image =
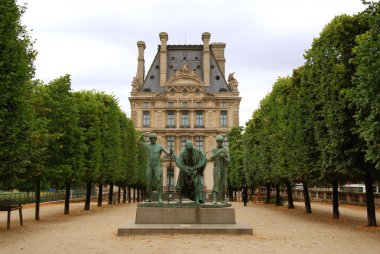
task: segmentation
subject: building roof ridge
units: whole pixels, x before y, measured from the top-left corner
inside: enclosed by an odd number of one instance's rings
[[[203,49],[203,45],[199,44],[168,44],[167,47],[167,49],[182,49],[180,50],[187,49],[195,49],[200,50],[198,49]],[[160,50],[161,49],[161,45],[158,45],[158,50]]]

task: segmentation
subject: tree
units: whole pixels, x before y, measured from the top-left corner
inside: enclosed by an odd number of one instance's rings
[[[109,203],[112,203],[113,184],[116,177],[120,168],[121,151],[120,146],[120,136],[119,112],[119,108],[116,100],[113,96],[102,93],[97,93],[97,99],[101,105],[101,114],[100,123],[101,129],[102,151],[102,157],[101,164],[98,181],[99,187],[98,206],[102,206],[103,185],[108,183],[110,186],[109,199]]]
[[[303,189],[306,213],[312,213],[308,190],[308,182],[318,179],[319,175],[318,169],[316,166],[320,155],[317,149],[317,145],[314,130],[314,124],[316,116],[317,105],[314,104],[315,92],[312,88],[308,86],[307,81],[308,76],[305,75],[305,67],[303,66],[293,71],[292,79],[291,98],[288,100],[292,102],[289,110],[288,133],[289,147],[289,165],[290,173],[293,182],[302,182],[304,187]]]
[[[293,131],[289,128],[290,110],[294,102],[291,96],[292,90],[292,81],[291,77],[286,77],[284,78],[280,78],[276,81],[270,94],[270,99],[271,109],[269,113],[273,119],[272,123],[272,127],[273,132],[272,136],[273,142],[272,152],[273,156],[273,178],[276,179],[276,204],[279,205],[281,204],[279,193],[279,186],[281,183],[285,184],[287,188],[288,204],[288,208],[294,208],[292,194],[292,188],[291,184],[292,178],[291,170],[289,168],[290,162],[289,162],[292,152],[289,147],[293,141]]]
[[[31,114],[29,104],[30,95],[32,92],[32,86],[28,82],[34,75],[34,67],[33,63],[37,52],[33,49],[33,43],[26,30],[25,26],[21,25],[20,20],[26,8],[17,5],[15,0],[5,0],[0,2],[0,11],[1,15],[0,24],[0,47],[1,51],[0,58],[0,141],[0,184],[4,187],[12,188],[12,184],[21,175],[25,174],[27,165],[30,160],[28,149],[28,143],[30,132],[30,126]]]
[[[357,135],[351,132],[354,126],[353,115],[353,111],[349,107],[349,102],[348,98],[342,91],[347,88],[352,87],[352,77],[355,70],[354,66],[349,62],[353,55],[352,50],[356,44],[355,39],[356,35],[360,34],[367,30],[367,24],[358,16],[341,15],[334,18],[322,31],[319,38],[314,39],[312,47],[307,52],[305,56],[307,61],[305,65],[305,73],[309,76],[314,77],[307,80],[307,84],[314,89],[316,96],[314,102],[318,106],[317,117],[314,125],[318,147],[321,156],[318,162],[321,173],[321,178],[325,180],[333,182],[334,195],[333,210],[334,218],[339,218],[338,203],[338,183],[346,182],[348,178],[354,179],[357,175],[358,171],[362,165],[363,158],[361,152],[361,143]]]
[[[78,106],[79,120],[78,122],[79,126],[83,130],[84,142],[87,148],[84,154],[83,167],[83,180],[86,184],[86,197],[84,210],[89,210],[90,208],[91,195],[93,183],[98,179],[102,156],[102,150],[100,118],[101,117],[99,101],[97,100],[95,92],[91,91],[81,91],[73,94]]]
[[[126,190],[127,186],[135,182],[137,178],[136,165],[137,164],[136,159],[137,147],[135,131],[133,121],[127,117],[124,113],[120,111],[121,117],[120,115],[121,138],[121,163],[120,165],[121,173],[117,176],[116,183],[119,187],[123,188],[123,203],[127,202],[126,201]]]
[[[84,167],[84,157],[87,147],[84,141],[83,130],[78,124],[79,120],[78,108],[77,103],[71,92],[71,80],[69,75],[65,75],[50,82],[46,88],[49,94],[48,100],[45,105],[51,109],[47,115],[49,121],[48,128],[50,133],[58,137],[49,144],[50,157],[47,161],[48,167],[48,173],[50,180],[54,182],[61,187],[62,182],[66,190],[65,198],[65,203],[64,214],[69,214],[69,204],[71,187],[73,183],[78,182],[83,179]]]
[[[33,115],[31,123],[31,130],[32,130],[29,141],[29,148],[30,162],[27,167],[27,171],[23,179],[23,186],[30,184],[34,185],[35,195],[36,198],[35,203],[35,221],[40,219],[39,211],[40,205],[40,198],[41,186],[47,176],[47,167],[46,169],[47,162],[50,156],[49,144],[56,141],[59,135],[50,133],[48,126],[51,120],[48,116],[51,109],[47,107],[47,101],[50,100],[48,91],[43,83],[39,81],[30,82],[33,86],[33,91],[31,97],[31,107]]]
[[[236,189],[240,189],[246,185],[244,174],[244,167],[243,146],[243,142],[242,137],[243,127],[239,126],[241,127],[236,127],[231,129],[227,134],[228,139],[230,156],[231,160],[228,169],[228,176],[229,188]]]
[[[357,125],[355,132],[364,140],[365,144],[364,150],[367,163],[363,169],[365,176],[367,207],[368,226],[377,226],[372,184],[373,175],[379,174],[380,166],[380,109],[380,72],[380,3],[372,2],[361,15],[369,22],[370,30],[357,37],[358,44],[354,49],[355,56],[351,61],[357,66],[354,81],[355,85],[350,92],[353,106],[356,110],[354,117]]]

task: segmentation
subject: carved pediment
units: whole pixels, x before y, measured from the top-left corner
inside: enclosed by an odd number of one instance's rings
[[[180,69],[173,73],[173,74],[166,83],[166,86],[175,87],[180,87],[184,86],[189,87],[195,87],[204,86],[203,82],[198,75],[196,71],[190,70],[187,64],[183,64]]]

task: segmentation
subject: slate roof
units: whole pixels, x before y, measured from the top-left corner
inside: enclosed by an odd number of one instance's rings
[[[189,69],[196,71],[202,81],[203,79],[203,45],[167,45],[167,54],[168,58],[167,65],[167,81],[171,76],[176,71],[185,63],[189,66]],[[160,75],[159,71],[160,61],[160,46],[159,44],[157,53],[148,71],[141,89],[143,91],[160,92],[164,92],[165,88],[160,86]],[[206,92],[214,93],[224,89],[224,91],[230,91],[225,78],[220,69],[214,56],[210,49],[210,85],[205,88]]]

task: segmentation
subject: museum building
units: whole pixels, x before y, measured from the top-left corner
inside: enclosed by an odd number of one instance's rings
[[[225,74],[225,58],[224,54],[226,43],[210,43],[211,34],[207,32],[202,34],[203,45],[167,45],[169,37],[167,33],[163,32],[158,35],[161,43],[146,75],[144,53],[146,46],[142,40],[137,42],[138,52],[137,75],[133,78],[131,94],[129,98],[131,109],[131,117],[134,122],[135,128],[143,132],[155,132],[158,137],[157,142],[169,150],[171,146],[177,156],[184,147],[187,140],[191,140],[195,146],[203,151],[209,157],[212,148],[216,145],[215,138],[218,135],[226,136],[227,132],[233,127],[239,126],[239,105],[241,100],[238,89],[238,81],[234,78],[233,73],[229,74],[227,80]],[[163,156],[163,181],[164,191],[168,190],[170,174],[170,190],[174,190],[179,170],[176,166],[174,172],[169,170],[169,157]],[[208,162],[204,174],[205,191],[211,192],[213,183],[213,162]]]

